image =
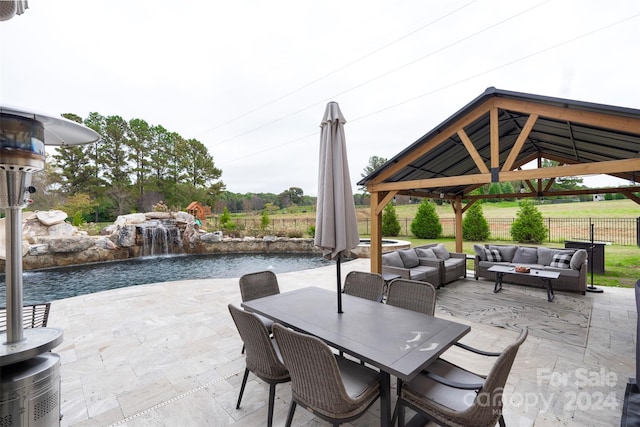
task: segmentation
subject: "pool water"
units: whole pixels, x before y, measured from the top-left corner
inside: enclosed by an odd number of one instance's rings
[[[277,274],[326,266],[335,263],[323,258],[318,254],[297,254],[219,254],[197,255],[167,255],[139,258],[128,260],[31,271],[24,271],[23,276],[23,299],[25,304],[29,304],[56,300],[118,288],[160,282],[197,279],[239,277],[244,274],[268,269]],[[6,304],[6,285],[4,273],[0,277],[0,307]]]

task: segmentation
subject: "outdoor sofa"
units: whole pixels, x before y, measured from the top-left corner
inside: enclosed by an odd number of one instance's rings
[[[449,252],[442,244],[429,244],[413,248],[388,252],[382,255],[382,274],[396,274],[405,279],[417,280],[429,282],[437,288],[453,281],[466,277],[466,254],[462,253]]]
[[[490,280],[495,280],[496,274],[487,270],[494,265],[501,265],[513,267],[522,266],[535,270],[555,271],[561,274],[558,279],[552,281],[553,290],[560,290],[578,292],[585,294],[587,273],[587,252],[583,249],[575,249],[519,246],[515,245],[474,245],[475,259],[474,271],[476,280],[480,277]],[[535,285],[540,286],[540,281],[538,277],[525,275],[505,274],[503,278],[504,282],[527,285]]]

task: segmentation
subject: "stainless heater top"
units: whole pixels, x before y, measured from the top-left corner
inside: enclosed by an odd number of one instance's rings
[[[45,161],[45,145],[74,145],[99,141],[99,135],[91,129],[72,121],[11,107],[0,106],[0,208],[4,209],[6,215],[5,222],[6,252],[5,275],[7,291],[7,327],[6,336],[0,334],[0,366],[28,359],[57,345],[62,341],[62,331],[55,328],[42,328],[25,333],[22,323],[23,292],[22,285],[22,229],[21,210],[29,204],[31,194],[37,191],[31,186],[32,174],[43,169]]]

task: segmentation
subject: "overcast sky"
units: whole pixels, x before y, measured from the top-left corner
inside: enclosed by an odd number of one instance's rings
[[[345,129],[353,190],[371,156],[392,157],[492,86],[508,90],[640,109],[640,3],[636,0],[519,0],[384,1],[368,0],[232,0],[168,0],[29,0],[29,8],[24,14],[0,23],[0,103],[52,114],[74,113],[84,118],[91,112],[140,119],[202,142],[209,150],[230,192],[281,192],[292,186],[303,188],[305,194],[316,195],[320,122],[327,102],[338,102],[347,121]],[[588,185],[611,185],[625,181],[611,178],[585,181]]]

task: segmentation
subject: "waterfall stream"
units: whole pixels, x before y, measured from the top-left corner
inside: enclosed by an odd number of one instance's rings
[[[137,226],[139,230],[142,240],[142,247],[141,256],[146,256],[172,254],[176,254],[183,253],[183,245],[180,231],[174,220],[151,220]]]

